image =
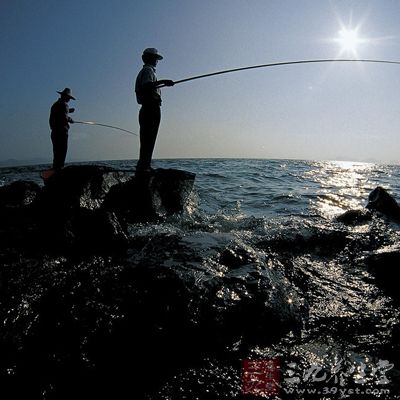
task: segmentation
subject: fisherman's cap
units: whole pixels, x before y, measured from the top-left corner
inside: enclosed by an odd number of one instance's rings
[[[157,49],[155,48],[147,48],[143,51],[143,55],[150,55],[156,57],[156,59],[161,60],[164,58],[159,54]]]
[[[60,94],[61,95],[63,95],[70,98],[70,99],[77,100],[72,96],[71,92],[71,89],[69,88],[65,88],[62,92],[58,91],[56,92]]]

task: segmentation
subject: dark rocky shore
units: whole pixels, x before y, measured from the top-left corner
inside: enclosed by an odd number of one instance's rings
[[[306,232],[283,231],[270,237],[255,238],[249,243],[228,240],[223,246],[216,240],[212,258],[204,260],[201,247],[193,246],[182,233],[158,232],[151,236],[135,236],[131,232],[150,223],[159,223],[175,215],[184,214],[193,189],[195,175],[184,171],[158,169],[147,175],[132,177],[126,173],[99,166],[71,166],[49,179],[43,187],[27,181],[18,181],[0,189],[0,313],[2,324],[0,350],[1,395],[5,398],[55,399],[87,398],[190,399],[251,398],[241,394],[240,360],[244,358],[267,357],[290,354],[299,369],[311,363],[313,350],[320,345],[330,356],[339,355],[348,366],[358,357],[369,357],[373,360],[386,359],[398,367],[400,360],[398,305],[400,298],[397,283],[400,248],[387,230],[399,220],[400,209],[395,200],[381,187],[372,191],[366,210],[349,210],[328,227],[309,226]],[[389,373],[391,396],[382,398],[396,398],[399,388],[399,372],[393,367]],[[296,399],[302,397],[283,393],[281,398]],[[373,378],[366,380],[366,385],[373,385]]]

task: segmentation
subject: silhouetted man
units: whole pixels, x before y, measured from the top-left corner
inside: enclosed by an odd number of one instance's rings
[[[63,168],[64,166],[68,145],[68,132],[70,125],[68,124],[74,122],[69,116],[68,114],[74,112],[74,108],[69,108],[68,103],[71,99],[76,100],[71,94],[71,90],[69,88],[65,88],[62,92],[56,92],[60,94],[60,98],[52,105],[50,115],[49,122],[51,130],[51,138],[53,146],[53,169],[57,171]]]
[[[137,101],[142,106],[139,113],[140,135],[140,153],[137,165],[137,172],[151,171],[151,161],[161,119],[161,96],[160,87],[165,86],[174,86],[173,80],[158,80],[155,73],[158,60],[164,59],[155,48],[148,48],[143,51],[142,59],[144,64],[136,79],[135,89]]]

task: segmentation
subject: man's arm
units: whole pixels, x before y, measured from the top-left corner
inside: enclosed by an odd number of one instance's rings
[[[161,80],[154,82],[156,86],[155,87],[157,88],[165,86],[169,86],[170,87],[175,85],[173,84],[175,84],[173,80]]]
[[[67,114],[67,119],[69,123],[74,123],[73,119],[68,115]],[[75,110],[75,108],[69,108],[68,106],[68,113],[73,113]]]
[[[159,88],[165,86],[172,86],[174,85],[174,81],[170,80],[159,80],[157,81],[151,81],[145,82],[142,86],[142,90],[150,90],[155,88]]]

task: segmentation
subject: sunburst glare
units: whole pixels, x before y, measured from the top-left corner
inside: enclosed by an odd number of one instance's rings
[[[339,36],[337,39],[341,47],[341,51],[345,52],[347,51],[356,54],[358,44],[361,43],[361,39],[358,37],[358,33],[357,30],[353,29],[341,29],[339,32]]]
[[[354,29],[350,28],[346,28],[344,27],[338,31],[338,36],[332,40],[340,45],[339,52],[339,56],[345,54],[349,54],[354,57],[358,57],[358,53],[361,45],[367,43],[369,39],[363,38],[360,36],[358,27]]]
[[[361,50],[368,44],[371,42],[370,38],[367,38],[362,30],[366,23],[366,15],[360,16],[357,22],[353,20],[353,13],[351,13],[347,21],[344,21],[341,16],[337,14],[336,17],[338,25],[338,30],[335,37],[329,40],[338,46],[338,53],[337,58],[344,56],[350,56],[353,58],[359,58]]]

